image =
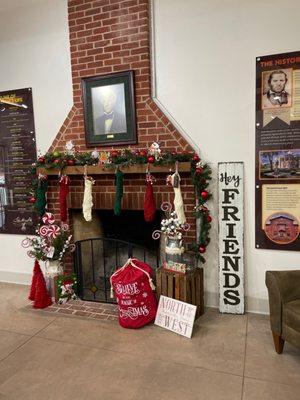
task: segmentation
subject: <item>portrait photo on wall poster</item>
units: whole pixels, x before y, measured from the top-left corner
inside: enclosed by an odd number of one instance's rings
[[[136,133],[136,125],[135,112],[133,71],[125,71],[119,73],[89,77],[82,80],[83,101],[84,107],[85,133],[87,146],[108,146],[129,144],[133,144],[137,142]]]
[[[256,197],[256,219],[255,223],[256,239],[256,248],[300,251],[299,223],[300,219],[300,52],[293,52],[257,57],[256,62],[256,172],[256,185],[255,189]]]

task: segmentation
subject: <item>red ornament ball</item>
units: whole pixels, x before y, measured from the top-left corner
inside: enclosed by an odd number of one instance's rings
[[[75,160],[71,159],[67,160],[67,165],[70,166],[74,166],[75,164]]]
[[[201,253],[201,254],[205,253],[206,249],[206,247],[202,245],[200,245],[198,249],[199,253]]]
[[[138,150],[137,150],[134,152],[135,156],[139,156],[140,155],[140,151]]]
[[[111,157],[117,157],[118,156],[118,152],[116,151],[112,151],[110,154]]]
[[[209,224],[212,220],[212,218],[209,214],[206,219]]]
[[[206,190],[204,190],[201,192],[201,196],[203,200],[206,200],[208,198],[209,194]]]
[[[140,156],[145,157],[147,154],[148,153],[144,150],[141,150],[140,152]]]
[[[59,164],[60,162],[60,160],[59,159],[55,159],[54,162],[54,164]]]
[[[196,168],[196,174],[200,175],[201,174],[203,173],[203,168],[199,167],[200,168]]]
[[[154,163],[155,159],[155,157],[153,156],[148,156],[148,160],[147,158],[148,162],[149,163]]]
[[[36,202],[36,198],[33,196],[29,198],[29,203],[34,204]]]
[[[44,156],[40,156],[39,158],[38,156],[38,162],[42,164],[46,163],[45,162],[45,157]]]
[[[200,160],[200,158],[196,153],[193,157],[193,161],[195,162],[199,162]]]

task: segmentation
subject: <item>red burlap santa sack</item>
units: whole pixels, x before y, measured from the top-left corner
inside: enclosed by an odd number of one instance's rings
[[[150,266],[136,259],[128,259],[124,266],[118,269],[110,278],[111,288],[111,298],[115,292],[119,308],[119,322],[122,327],[135,329],[143,326],[149,323],[155,319],[157,308],[157,302],[153,291],[155,287],[152,281],[152,270]]]

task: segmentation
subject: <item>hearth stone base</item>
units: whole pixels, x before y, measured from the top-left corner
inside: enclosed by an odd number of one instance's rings
[[[36,310],[30,305],[26,306],[26,310],[31,310],[34,312],[40,312],[44,313],[61,315],[63,316],[78,317],[90,319],[96,319],[116,321],[118,320],[118,309],[116,305],[112,304],[108,304],[96,302],[90,302],[79,300],[73,300],[61,305],[55,304],[42,310]]]

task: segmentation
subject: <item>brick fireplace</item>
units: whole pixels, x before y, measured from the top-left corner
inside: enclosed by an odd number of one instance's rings
[[[73,98],[74,104],[52,144],[50,151],[63,151],[68,140],[72,140],[78,151],[88,151],[85,142],[85,135],[81,83],[82,78],[123,71],[133,70],[134,74],[137,129],[138,144],[129,146],[133,149],[147,149],[155,140],[160,143],[162,150],[178,152],[193,152],[192,148],[180,134],[152,100],[151,93],[149,28],[149,7],[148,0],[69,0],[68,8],[73,89]],[[129,174],[124,174],[124,194],[122,208],[128,210],[143,210],[145,186],[145,174]],[[112,174],[94,175],[95,182],[93,190],[93,197],[94,209],[104,210],[113,208],[115,188],[115,180]],[[194,189],[189,172],[181,173],[181,184],[187,221],[191,226],[191,230],[186,233],[186,242],[195,240],[195,220],[193,213],[195,202]],[[69,209],[81,209],[82,205],[84,184],[82,175],[71,176],[71,185],[68,205]],[[166,173],[155,173],[156,182],[154,186],[155,197],[157,209],[163,201],[173,201],[173,189],[165,184]],[[57,177],[49,176],[48,205],[49,211],[54,212],[59,218],[58,187]],[[98,150],[112,150],[107,148],[98,148]],[[114,148],[119,150],[123,146]]]

